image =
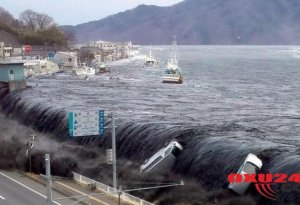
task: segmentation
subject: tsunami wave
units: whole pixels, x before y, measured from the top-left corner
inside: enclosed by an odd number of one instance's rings
[[[117,131],[117,157],[131,160],[139,164],[152,155],[170,141],[175,139],[183,145],[184,149],[182,153],[178,158],[173,170],[175,173],[192,178],[210,190],[217,188],[227,188],[227,175],[236,172],[248,153],[255,153],[263,162],[263,168],[262,173],[300,173],[300,150],[298,145],[290,143],[284,144],[270,141],[266,133],[262,130],[255,128],[239,125],[238,122],[227,123],[222,125],[205,125],[191,126],[179,124],[174,124],[170,125],[166,124],[129,122],[123,121],[118,124]],[[57,141],[68,141],[67,110],[60,110],[53,107],[45,107],[41,104],[31,104],[23,101],[18,93],[12,95],[8,94],[7,88],[1,85],[0,90],[1,103],[0,108],[2,113],[9,118],[17,120],[19,123],[43,133],[51,133]],[[97,136],[77,138],[77,143],[85,145],[96,145],[103,148],[109,148],[111,142],[109,129],[101,140]],[[279,194],[277,204],[281,201],[287,201],[296,202],[300,200],[299,192],[282,192],[279,185],[274,185],[273,189]],[[110,126],[108,121],[107,126]]]

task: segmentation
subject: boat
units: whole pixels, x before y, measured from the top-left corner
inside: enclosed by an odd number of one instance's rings
[[[153,55],[152,57],[152,51],[150,48],[149,55],[146,59],[145,64],[147,66],[153,66],[157,64],[158,63],[156,59],[155,59]]]
[[[95,73],[96,73],[94,68],[86,66],[84,63],[81,67],[76,67],[78,68],[73,69],[73,72],[77,75],[95,75]]]
[[[109,67],[105,64],[100,64],[102,65],[98,65],[97,70],[98,68],[98,73],[105,73],[110,72],[110,71]]]
[[[172,52],[170,57],[168,60],[167,65],[163,68],[162,81],[164,83],[175,83],[179,84],[183,83],[183,75],[179,66],[178,60],[177,57],[177,44],[176,37],[174,37],[174,39],[172,43]]]

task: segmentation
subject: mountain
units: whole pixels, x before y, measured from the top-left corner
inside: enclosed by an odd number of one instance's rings
[[[137,44],[169,44],[175,34],[180,44],[300,44],[300,0],[186,0],[182,2],[168,7],[149,6],[141,5],[131,10],[109,16],[103,19],[82,24],[75,26],[68,26],[68,30],[72,30],[79,41],[101,40],[120,41],[130,40]]]

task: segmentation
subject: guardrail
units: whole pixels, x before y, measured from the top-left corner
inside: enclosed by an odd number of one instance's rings
[[[113,188],[102,183],[98,182],[94,180],[73,172],[73,179],[78,182],[89,186],[93,186],[93,188],[95,188],[114,197],[119,198],[119,190],[117,190]],[[121,192],[120,197],[121,200],[134,205],[155,205],[155,204],[148,202],[132,195],[128,194],[124,192]]]

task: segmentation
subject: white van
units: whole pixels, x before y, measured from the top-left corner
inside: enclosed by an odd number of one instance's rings
[[[182,145],[180,144],[176,141],[171,141],[167,146],[161,149],[155,154],[150,158],[146,160],[145,161],[140,167],[140,173],[148,173],[159,172],[167,170],[171,168],[174,164],[178,155],[180,154],[183,149]]]
[[[237,173],[238,174],[242,175],[243,179],[243,181],[245,177],[244,174],[252,174],[256,173],[261,169],[263,165],[261,160],[255,155],[251,153],[249,153],[245,160],[239,169]],[[228,188],[232,190],[236,193],[240,195],[244,195],[251,183],[249,182],[231,182],[228,187]]]

